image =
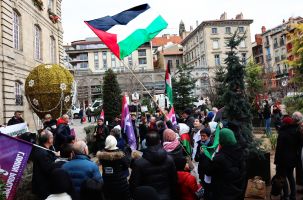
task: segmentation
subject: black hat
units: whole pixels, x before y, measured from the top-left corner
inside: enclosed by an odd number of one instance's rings
[[[186,108],[183,112],[184,113],[188,114],[186,115],[191,115],[192,111],[190,108]]]
[[[209,138],[211,134],[211,132],[210,128],[205,128],[200,130],[200,134],[203,133],[205,133]]]

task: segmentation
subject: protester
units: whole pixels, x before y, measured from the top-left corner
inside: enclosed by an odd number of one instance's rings
[[[162,145],[163,141],[163,133],[166,128],[165,123],[161,120],[160,120],[156,122],[157,131],[159,135],[161,143]]]
[[[148,124],[148,130],[151,131],[157,131],[156,122],[156,117],[152,116],[151,115],[150,120]]]
[[[129,180],[130,184],[131,190],[133,194],[137,187],[142,186],[150,186],[154,188],[157,192],[161,200],[173,200],[177,199],[177,194],[176,190],[177,182],[177,174],[173,159],[169,156],[168,156],[166,151],[161,147],[159,135],[155,132],[151,132],[146,135],[146,140],[147,148],[143,153],[142,158],[135,160],[133,166],[131,175]]]
[[[287,178],[288,184],[286,183],[283,188],[283,193],[284,199],[288,199],[292,200],[296,199],[296,183],[294,177],[294,170],[300,158],[299,151],[300,153],[300,134],[298,130],[298,124],[294,122],[293,118],[287,116],[282,119],[282,125],[278,131],[278,135],[275,156],[275,161],[277,174]],[[290,193],[289,195],[288,186],[290,189]],[[297,118],[294,116],[295,120]]]
[[[130,159],[125,155],[123,151],[119,150],[117,146],[117,141],[115,137],[110,135],[106,138],[105,145],[105,149],[102,151],[97,153],[97,155],[99,162],[102,166],[104,186],[104,192],[106,199],[111,200],[130,200],[130,195],[129,186],[127,180],[127,175],[129,174],[124,172],[128,170],[130,163]]]
[[[192,148],[191,148],[189,132],[190,132],[190,127],[183,123],[179,123],[179,129],[180,141],[184,148],[185,148],[187,155],[191,156],[192,154]]]
[[[114,136],[116,138],[117,142],[117,146],[120,150],[125,151],[126,149],[126,143],[124,139],[122,138],[121,133],[121,128],[119,125],[115,127],[110,131],[110,135]]]
[[[140,186],[135,189],[134,196],[134,200],[160,200],[159,195],[158,195],[156,190],[152,187],[148,186]]]
[[[72,142],[75,138],[75,136],[71,135],[71,131],[68,122],[69,124],[69,116],[66,114],[65,114],[58,120],[57,124],[56,135],[55,139],[55,143],[54,145],[57,151],[60,151],[62,146],[66,144],[68,144]]]
[[[189,168],[187,165],[187,161],[186,158],[182,157],[180,158],[178,158],[175,160],[178,177],[178,196],[180,200],[196,200],[197,198],[195,194],[199,188],[195,177],[190,173]]]
[[[271,133],[271,112],[269,104],[267,100],[264,100],[263,116],[265,120],[265,130],[267,135],[270,135]]]
[[[173,130],[169,129],[165,129],[163,135],[163,147],[166,152],[172,157],[174,161],[178,158],[184,158],[186,154],[184,151],[182,146],[177,138],[177,135]]]
[[[51,151],[50,151],[46,149],[50,149],[53,144],[53,135],[50,131],[46,130],[43,130],[40,134],[39,141],[39,145],[45,149],[40,148],[36,147],[33,148],[32,156],[33,158],[33,168],[32,187],[33,193],[37,195],[37,199],[41,200],[46,198],[50,193],[50,174],[53,168],[53,164],[56,158],[55,154]]]
[[[8,126],[17,124],[22,123],[24,123],[24,119],[22,117],[22,113],[19,111],[15,111],[14,116],[9,120],[7,126],[8,124]]]
[[[51,172],[50,179],[50,187],[51,195],[50,195],[45,199],[48,200],[70,200],[75,199],[75,194],[73,185],[70,177],[67,173],[67,172],[62,169],[58,168],[59,169],[55,169]]]
[[[80,122],[82,125],[83,121],[84,115],[83,107],[81,107],[79,113]]]
[[[71,178],[76,191],[77,195],[79,195],[82,182],[90,178],[95,180],[98,182],[102,182],[102,178],[98,167],[95,163],[91,161],[89,156],[88,155],[88,148],[84,141],[77,141],[73,146],[73,153],[74,155],[72,160],[66,163],[62,166],[63,169],[67,171]]]
[[[243,155],[243,151],[237,143],[236,139],[233,132],[230,129],[224,128],[220,130],[220,136],[219,140],[221,147],[220,151],[215,155],[212,161],[208,159],[203,159],[203,166],[205,166],[205,173],[207,176],[211,176],[211,180],[209,180],[211,183],[212,195],[211,200],[238,200],[243,199],[243,195],[245,188],[245,163]]]
[[[103,190],[103,184],[100,182],[93,179],[85,179],[81,185],[80,196],[80,200],[106,200],[104,199]]]
[[[193,123],[194,125],[194,120],[195,120],[193,116],[191,116],[192,112],[190,108],[186,108],[182,113],[183,123],[184,123],[189,127],[190,127],[191,130],[194,126]]]
[[[62,146],[60,153],[60,157],[59,157],[55,160],[54,167],[55,168],[61,168],[63,164],[67,163],[68,161],[72,159],[73,153],[73,145],[71,144],[66,144]]]
[[[205,169],[206,167],[202,165],[206,162],[209,162],[210,160],[204,153],[202,146],[204,146],[208,147],[212,146],[213,142],[211,139],[211,131],[209,128],[205,128],[200,131],[200,136],[201,140],[197,142],[197,147],[196,151],[195,160],[197,162],[199,162],[198,167],[198,171],[200,182],[203,187],[205,190],[205,194],[204,196],[205,200],[207,200],[211,199],[211,195],[212,191],[211,188],[211,184],[206,180],[210,178],[208,177],[206,177]],[[206,158],[209,161],[205,161]]]
[[[104,123],[104,119],[103,118],[99,118],[97,122],[97,126],[96,124],[95,129],[94,135],[96,139],[94,146],[93,152],[95,155],[98,150],[103,150],[105,146],[105,140],[108,135],[109,135],[109,131],[107,127]]]
[[[140,143],[142,147],[142,141],[145,140],[145,137],[148,131],[147,121],[146,117],[142,116],[141,119],[141,124],[140,122],[139,127]]]
[[[91,123],[91,118],[93,114],[93,113],[90,106],[92,105],[89,105],[86,110],[86,113],[89,123]]]
[[[204,128],[204,125],[203,125],[201,120],[197,118],[196,118],[194,122],[194,128],[193,128],[190,136],[191,140],[191,145],[193,149],[192,158],[194,159],[196,152],[198,143],[197,142],[201,140],[200,131],[200,130]]]
[[[279,109],[278,105],[274,105],[273,108],[272,114],[273,122],[275,126],[276,130],[277,130],[281,127],[282,123],[281,125],[282,121],[281,123],[282,118],[282,114],[280,108]]]
[[[57,124],[57,120],[51,118],[53,117],[49,114],[46,114],[44,118],[43,127],[43,129],[47,129],[51,131],[54,135],[57,127],[56,124]]]

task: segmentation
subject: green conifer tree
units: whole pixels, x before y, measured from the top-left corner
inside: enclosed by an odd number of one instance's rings
[[[105,120],[111,122],[112,122],[117,115],[121,114],[122,107],[121,106],[122,101],[121,90],[117,81],[117,78],[115,73],[110,69],[108,69],[105,73],[103,80],[102,90],[103,108],[105,116]]]
[[[222,108],[224,105],[223,96],[226,89],[225,76],[226,78],[226,72],[225,68],[221,65],[216,69],[215,73],[214,82],[215,96],[214,100],[213,105],[214,106],[218,108]]]

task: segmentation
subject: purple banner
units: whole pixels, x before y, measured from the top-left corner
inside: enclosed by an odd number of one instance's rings
[[[7,200],[13,200],[20,180],[22,176],[23,171],[26,165],[32,148],[31,144],[21,140],[0,133],[0,170],[0,174],[2,174],[0,177],[5,183],[5,192]]]

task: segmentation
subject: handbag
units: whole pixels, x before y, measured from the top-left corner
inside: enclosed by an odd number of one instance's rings
[[[265,183],[262,179],[261,177],[257,176],[256,175],[253,179],[249,179],[248,182],[246,190],[245,195],[246,198],[261,199],[266,199],[266,187]]]

